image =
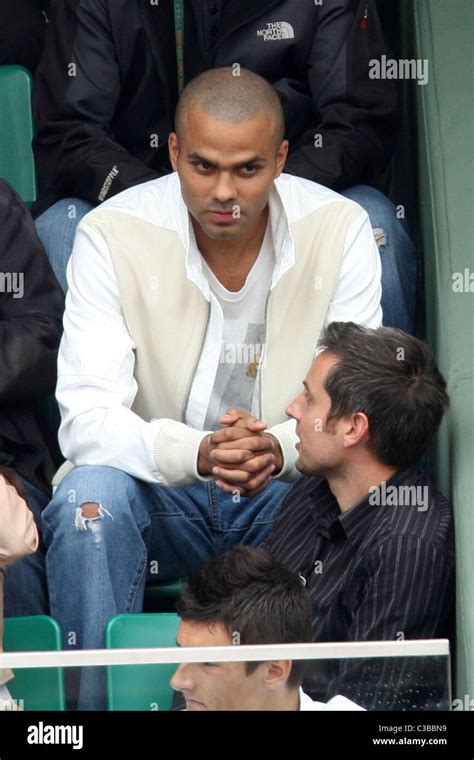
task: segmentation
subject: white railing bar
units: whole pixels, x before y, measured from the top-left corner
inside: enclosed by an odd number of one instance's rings
[[[192,662],[210,662],[251,661],[281,659],[306,660],[347,659],[375,657],[449,656],[449,641],[445,639],[423,640],[297,644],[179,648],[175,647],[157,648],[110,649],[34,652],[8,652],[0,653],[0,668],[76,667],[89,666],[153,664]]]

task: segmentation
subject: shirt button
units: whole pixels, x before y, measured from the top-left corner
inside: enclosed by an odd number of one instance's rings
[[[210,14],[214,16],[215,15],[217,14],[218,10],[217,6],[214,4],[213,4],[209,6],[209,10]]]

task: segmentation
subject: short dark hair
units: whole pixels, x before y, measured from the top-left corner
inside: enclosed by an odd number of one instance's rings
[[[385,464],[402,468],[415,465],[423,454],[436,433],[449,402],[445,381],[438,369],[429,347],[422,341],[399,330],[386,327],[372,329],[349,322],[331,322],[319,338],[319,346],[337,357],[339,361],[329,372],[325,381],[325,389],[331,399],[331,408],[327,422],[362,411],[368,416],[370,437],[369,448],[376,457]]]
[[[279,97],[274,89],[266,79],[247,69],[239,67],[237,76],[234,67],[228,66],[211,69],[202,73],[190,81],[183,91],[177,106],[175,117],[175,128],[179,138],[183,131],[184,116],[191,110],[197,107],[205,113],[228,123],[236,124],[253,119],[262,114],[268,114],[275,124],[278,149],[285,135],[285,122],[283,108]]]
[[[176,610],[183,620],[219,623],[225,627],[231,637],[235,632],[239,633],[239,644],[246,645],[292,643],[303,643],[311,641],[311,605],[309,595],[300,578],[278,562],[264,548],[253,548],[239,544],[226,552],[213,558],[191,575],[185,582],[181,595],[176,604]],[[299,687],[303,679],[305,661],[293,661],[288,683],[290,687]],[[246,665],[247,674],[253,672],[260,663],[249,661]]]

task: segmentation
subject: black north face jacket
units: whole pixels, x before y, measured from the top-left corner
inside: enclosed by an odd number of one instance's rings
[[[47,35],[46,48],[37,73],[34,92],[34,115],[37,125],[34,148],[39,178],[40,198],[36,214],[61,197],[73,196],[97,203],[133,185],[158,177],[171,170],[166,149],[178,96],[173,0],[59,0]],[[337,189],[374,179],[383,169],[391,152],[397,125],[396,91],[392,81],[369,79],[369,61],[386,52],[374,0],[259,0],[185,0],[184,29],[185,80],[206,69],[237,63],[266,77],[281,95],[291,147],[286,171]],[[212,13],[220,21],[205,29],[203,16]]]

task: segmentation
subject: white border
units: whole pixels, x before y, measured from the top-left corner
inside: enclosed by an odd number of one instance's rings
[[[0,653],[0,668],[78,667],[85,666],[127,665],[196,662],[212,662],[278,660],[284,659],[301,660],[314,660],[380,657],[450,656],[449,641],[445,639],[424,640],[365,642],[296,644],[245,646],[206,647],[180,648],[175,647],[159,648],[78,650],[54,652],[14,652]]]

